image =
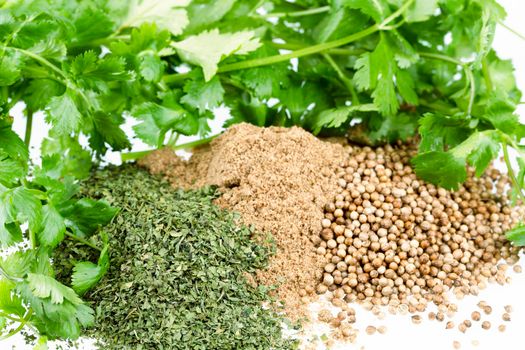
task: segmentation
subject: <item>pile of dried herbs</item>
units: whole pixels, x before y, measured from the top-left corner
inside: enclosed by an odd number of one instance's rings
[[[274,308],[267,307],[273,303],[268,294],[269,288],[248,283],[249,275],[266,266],[272,248],[252,240],[253,230],[245,226],[239,226],[237,215],[223,210],[211,203],[217,193],[212,187],[190,192],[173,190],[167,183],[131,166],[98,171],[85,185],[85,194],[94,198],[103,197],[113,205],[122,208],[120,213],[106,229],[110,237],[111,265],[107,274],[97,286],[85,296],[96,310],[95,328],[89,330],[88,335],[95,337],[105,349],[294,349],[294,341],[283,338],[281,330],[283,319]],[[60,249],[57,261],[68,261],[59,269],[66,273],[68,263],[84,254],[79,248],[70,246],[66,249]]]

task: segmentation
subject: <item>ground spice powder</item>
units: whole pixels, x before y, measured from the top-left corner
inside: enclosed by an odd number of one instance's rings
[[[283,301],[290,317],[295,318],[306,316],[304,298],[305,289],[312,297],[315,286],[321,275],[324,259],[315,253],[315,244],[319,237],[324,204],[337,193],[336,168],[344,159],[343,147],[339,144],[320,140],[300,128],[261,128],[247,124],[240,124],[232,127],[206,147],[196,150],[189,161],[182,160],[170,150],[161,150],[153,153],[139,162],[153,173],[165,175],[175,187],[198,187],[204,185],[218,185],[223,195],[216,201],[221,206],[240,213],[246,224],[255,226],[258,230],[272,233],[279,251],[271,260],[269,268],[258,273],[257,282],[267,285],[277,285],[277,297]]]

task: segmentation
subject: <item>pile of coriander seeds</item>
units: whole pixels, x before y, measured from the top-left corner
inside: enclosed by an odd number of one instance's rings
[[[317,287],[317,294],[331,293],[330,298],[336,307],[356,301],[376,310],[379,305],[387,306],[390,313],[424,312],[431,302],[438,307],[437,319],[443,321],[445,314],[449,317],[457,311],[457,306],[450,301],[451,292],[459,299],[468,294],[477,295],[487,282],[507,283],[506,268],[518,261],[519,248],[513,247],[503,233],[512,228],[524,213],[523,206],[512,206],[506,193],[508,178],[492,167],[479,179],[469,172],[469,179],[456,191],[448,191],[417,179],[409,161],[416,153],[416,146],[412,143],[401,144],[374,148],[369,147],[347,146],[349,158],[341,166],[338,175],[339,194],[326,206],[320,238],[316,239],[317,253],[327,258],[323,276]]]

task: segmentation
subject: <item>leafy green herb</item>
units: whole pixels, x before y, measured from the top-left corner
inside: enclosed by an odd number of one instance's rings
[[[516,203],[524,203],[524,145],[525,127],[514,113],[522,95],[516,85],[512,62],[500,59],[491,47],[496,25],[505,19],[505,10],[494,0],[342,0],[338,1],[304,0],[292,2],[276,0],[254,1],[158,0],[110,1],[106,0],[70,1],[13,0],[0,4],[0,245],[5,248],[27,239],[31,250],[52,249],[69,237],[93,245],[90,236],[116,212],[103,203],[79,199],[77,179],[89,177],[90,169],[108,150],[121,151],[129,148],[133,136],[154,147],[185,148],[184,144],[176,144],[179,134],[200,136],[198,143],[209,142],[209,122],[217,105],[229,108],[231,116],[225,125],[245,121],[259,125],[299,125],[320,135],[343,134],[351,125],[350,138],[370,143],[389,142],[419,134],[421,140],[419,154],[413,160],[419,177],[448,188],[456,188],[465,178],[466,166],[474,166],[478,176],[502,150],[512,184],[512,195]],[[62,318],[48,319],[35,311],[17,320],[19,326],[34,324],[49,338],[78,336],[78,327],[74,325],[73,308],[67,305],[69,326],[57,331]],[[40,167],[29,166],[32,120],[40,116],[42,111],[52,128],[42,145],[42,161]],[[4,266],[26,272],[12,281],[26,305],[40,305],[44,300],[21,287],[35,267]],[[13,132],[11,112],[17,103],[24,103],[27,126],[23,140]],[[121,127],[127,117],[136,119],[133,135],[125,133]],[[510,158],[514,151],[518,156],[517,169]],[[145,154],[122,154],[126,160]],[[518,234],[509,236],[517,243],[523,242]],[[79,139],[88,139],[88,146],[80,146]],[[54,275],[49,267],[44,275]],[[52,327],[45,322],[58,322]],[[96,277],[93,265],[89,270]]]

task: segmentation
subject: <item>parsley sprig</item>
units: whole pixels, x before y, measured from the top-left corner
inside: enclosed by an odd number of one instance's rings
[[[101,278],[108,266],[107,238],[99,231],[118,211],[105,202],[80,198],[78,181],[85,178],[108,150],[123,151],[130,148],[132,138],[139,138],[154,149],[167,146],[178,150],[211,141],[209,123],[217,106],[227,106],[231,115],[225,126],[244,121],[259,125],[300,126],[318,135],[341,135],[347,133],[352,140],[373,145],[419,135],[419,153],[412,161],[419,177],[449,189],[456,189],[467,177],[467,166],[471,166],[479,176],[502,151],[512,185],[512,200],[524,203],[525,150],[523,142],[525,127],[514,112],[522,97],[515,83],[512,62],[500,59],[491,47],[496,25],[504,25],[505,11],[495,0],[297,0],[293,2],[282,0],[213,1],[199,0],[98,0],[78,1],[16,0],[0,2],[0,244],[15,251],[0,261],[0,328],[4,337],[31,326],[47,339],[78,337],[93,321],[92,310],[78,297]],[[75,239],[101,256],[97,262],[80,262],[70,288],[56,281],[49,254],[65,239]],[[42,161],[34,167],[28,163],[33,120],[43,117],[53,127],[41,146]],[[12,129],[11,109],[23,102],[27,125],[23,141]],[[525,245],[523,225],[519,225],[507,235],[516,244]],[[135,119],[133,136],[121,129],[126,117]],[[187,145],[178,143],[179,135],[199,135],[199,140]],[[132,160],[148,152],[122,153],[123,160]],[[80,145],[79,139],[88,139],[87,146]],[[515,163],[510,155],[518,155]]]

